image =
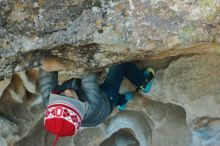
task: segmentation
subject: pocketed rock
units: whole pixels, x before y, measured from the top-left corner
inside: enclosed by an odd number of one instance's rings
[[[27,0],[0,0],[0,121],[0,145],[10,145],[24,146],[34,145],[38,146],[51,145],[55,137],[43,130],[43,123],[42,119],[43,113],[42,103],[38,87],[38,66],[50,71],[59,71],[60,82],[66,79],[74,77],[80,78],[91,73],[101,72],[106,68],[116,63],[143,60],[141,67],[153,66],[157,71],[154,83],[151,92],[145,95],[137,93],[125,112],[120,112],[116,109],[108,119],[98,126],[90,128],[82,128],[76,137],[63,138],[58,142],[58,146],[111,145],[170,146],[219,146],[220,136],[219,128],[220,108],[220,94],[219,90],[220,84],[220,50],[219,37],[220,31],[219,0],[144,0],[116,0],[112,1],[102,0],[75,0],[67,1],[55,0],[51,1],[45,0]],[[137,89],[127,81],[123,81],[121,93]]]

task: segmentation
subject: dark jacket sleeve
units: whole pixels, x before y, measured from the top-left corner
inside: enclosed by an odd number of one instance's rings
[[[87,127],[93,126],[97,125],[105,120],[110,114],[112,110],[111,109],[110,103],[108,99],[100,93],[99,85],[98,83],[97,76],[94,74],[92,74],[82,79],[81,83],[81,87],[86,97],[85,96],[87,103],[88,101],[88,111],[84,118],[83,123],[82,121],[82,126]]]
[[[66,81],[61,84],[63,85],[61,85],[64,90],[67,89],[71,89],[78,90],[80,82],[80,79],[77,79],[73,78],[71,79]]]
[[[58,85],[58,73],[57,71],[51,72],[44,71],[44,70],[40,68],[39,73],[39,81],[40,91],[44,107],[46,107],[48,103],[51,90],[53,90],[54,87]]]

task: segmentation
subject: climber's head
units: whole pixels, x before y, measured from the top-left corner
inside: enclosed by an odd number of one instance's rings
[[[74,89],[70,89],[64,85],[59,85],[55,86],[51,92],[54,94],[57,94],[62,95],[67,97],[79,99],[79,97]]]
[[[75,91],[73,90],[67,89],[62,92],[58,93],[54,92],[51,93],[50,96],[49,102],[45,113],[44,121],[44,125],[46,129],[50,132],[59,136],[68,136],[75,135],[80,126],[86,111],[86,106],[85,102],[80,101]]]

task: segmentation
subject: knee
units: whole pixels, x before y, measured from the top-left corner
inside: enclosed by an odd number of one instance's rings
[[[123,63],[121,64],[115,64],[110,67],[110,70],[118,70],[118,71],[123,69],[124,68],[124,64]]]

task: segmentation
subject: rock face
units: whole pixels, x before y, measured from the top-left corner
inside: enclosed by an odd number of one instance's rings
[[[12,145],[25,135],[28,134],[35,125],[37,122],[42,116],[42,112],[41,99],[39,95],[38,88],[38,71],[36,70],[28,70],[24,72],[21,72],[12,76],[11,79],[6,79],[8,80],[1,81],[2,87],[0,92],[2,93],[1,100],[0,108],[1,122],[1,135],[3,139],[3,143],[7,143],[8,145]]]
[[[79,132],[77,136],[73,137],[61,138],[57,145],[64,145],[73,146],[84,145],[101,146],[106,145],[113,146],[111,145],[122,146],[122,145],[145,146],[218,146],[220,141],[219,137],[220,133],[219,96],[219,87],[220,82],[219,77],[220,64],[217,60],[220,56],[215,54],[211,55],[197,55],[180,57],[168,62],[166,66],[162,64],[154,67],[158,69],[153,87],[150,93],[144,95],[137,92],[134,99],[128,106],[127,110],[123,112],[118,112],[117,108],[106,121],[96,127],[88,128],[82,128]],[[42,117],[42,111],[40,107],[40,101],[36,95],[30,101],[26,98],[22,98],[23,90],[29,92],[28,88],[21,85],[18,86],[23,89],[16,89],[16,80],[20,79],[20,82],[25,82],[24,79],[28,79],[30,74],[26,73],[13,74],[12,81],[4,91],[1,102],[1,113],[5,117],[1,117],[4,128],[1,132],[3,142],[9,145],[24,146],[32,144],[38,146],[47,145],[51,145],[55,137],[44,130],[43,125],[43,121],[39,119]],[[134,90],[134,86],[129,81],[125,80],[122,85],[121,91],[122,93],[128,90]],[[16,96],[6,96],[9,90],[16,90]],[[59,75],[61,80],[65,79],[68,73]],[[31,74],[37,74],[37,70],[30,70]],[[162,61],[151,61],[152,65]],[[149,65],[149,63],[141,62],[140,65]],[[37,83],[37,75],[35,79],[32,83]],[[17,101],[15,97],[21,97]]]
[[[152,91],[148,94],[144,95],[137,93],[125,112],[120,112],[116,109],[106,121],[95,127],[81,129],[77,136],[61,139],[57,145],[77,146],[96,145],[105,146],[182,146],[219,146],[220,140],[220,51],[220,0],[111,0],[71,0],[67,1],[55,0],[30,0],[26,1],[20,0],[0,0],[0,124],[0,146],[27,146],[32,145],[36,146],[51,145],[55,137],[44,130],[42,118],[43,112],[38,87],[38,67],[42,66],[47,71],[59,70],[60,82],[72,77],[80,78],[87,74],[100,71],[105,75],[104,69],[114,63],[137,60],[143,60],[138,63],[141,68],[145,66],[153,66],[157,71]],[[126,79],[122,85],[121,92],[135,89]]]
[[[49,1],[40,0],[36,1],[31,0],[27,1],[17,0],[0,0],[1,11],[0,16],[0,54],[1,58],[0,77],[3,78],[14,72],[40,65],[41,60],[46,57],[51,56],[59,57],[64,64],[69,64],[69,68],[60,68],[60,70],[73,70],[78,74],[90,69],[98,69],[110,64],[127,60],[140,60],[150,57],[159,58],[173,56],[184,54],[207,53],[219,52],[219,41],[220,31],[219,22],[220,18],[219,13],[220,0],[183,0],[179,1],[167,0],[168,1],[160,0],[116,0],[112,1],[102,0],[73,0],[64,2],[59,0]],[[77,70],[76,64],[80,65],[81,70]]]

